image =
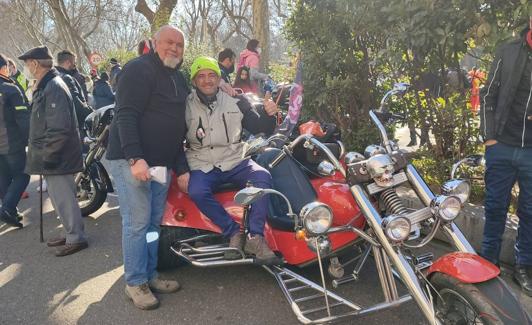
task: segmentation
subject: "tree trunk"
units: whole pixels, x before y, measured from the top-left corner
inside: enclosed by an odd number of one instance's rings
[[[153,35],[161,26],[168,24],[173,11],[177,4],[177,0],[161,0],[155,11],[151,10],[147,4],[145,0],[137,0],[135,10],[143,15],[147,19],[150,24],[151,31]]]
[[[268,70],[270,49],[269,38],[270,31],[269,26],[269,14],[268,1],[264,0],[252,0],[253,26],[253,34],[256,39],[259,40],[260,46],[262,50],[261,55],[260,66],[261,70],[266,71]]]

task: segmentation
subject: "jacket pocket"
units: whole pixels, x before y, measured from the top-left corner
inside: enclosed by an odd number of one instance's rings
[[[225,115],[225,113],[222,114],[223,125],[224,123],[225,132],[227,143],[230,143],[228,128],[227,121]]]

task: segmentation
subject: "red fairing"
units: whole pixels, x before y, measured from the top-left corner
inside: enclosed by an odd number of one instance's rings
[[[440,272],[453,277],[464,283],[478,283],[486,281],[496,277],[500,274],[500,270],[494,264],[475,254],[458,252],[454,252],[441,257],[428,269],[428,275],[429,275],[435,272]]]
[[[311,181],[318,195],[318,200],[330,206],[334,214],[334,225],[344,225],[352,221],[353,227],[364,228],[365,221],[351,194],[348,185],[341,181],[337,177],[316,179]],[[171,226],[201,229],[221,233],[220,229],[212,223],[210,219],[201,213],[187,195],[179,191],[175,176],[173,176],[168,195],[165,211],[162,222],[162,226]],[[304,264],[316,259],[316,254],[311,251],[304,240],[296,240],[294,232],[281,231],[273,228],[266,224],[264,235],[270,247],[274,250],[280,251],[287,262],[293,265]],[[232,200],[237,191],[228,191],[215,194],[216,198],[234,219],[241,224],[243,208]],[[356,239],[358,235],[351,233],[336,233],[329,236],[333,250],[344,246]]]

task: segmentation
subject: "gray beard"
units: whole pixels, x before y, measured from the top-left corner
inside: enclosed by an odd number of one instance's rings
[[[163,65],[170,68],[175,69],[177,66],[181,61],[180,59],[173,57],[168,57],[163,60]]]

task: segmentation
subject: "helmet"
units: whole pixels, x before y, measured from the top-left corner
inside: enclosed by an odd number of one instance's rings
[[[197,73],[201,70],[207,69],[210,70],[214,71],[218,76],[219,77],[221,76],[221,72],[218,63],[214,58],[203,56],[202,56],[195,59],[191,66],[190,71],[191,80],[193,80]]]

